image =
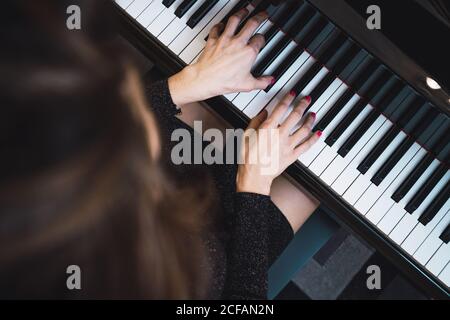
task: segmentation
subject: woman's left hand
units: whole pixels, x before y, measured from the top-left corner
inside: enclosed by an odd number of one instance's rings
[[[258,89],[262,90],[269,86],[274,80],[272,76],[265,76],[258,78],[253,77],[251,70],[259,53],[265,42],[264,38],[261,34],[252,35],[267,18],[267,13],[259,13],[250,19],[237,34],[238,28],[241,22],[248,14],[248,10],[244,9],[230,17],[226,26],[220,25],[214,26],[210,32],[209,37],[203,52],[197,61],[169,79],[169,86],[174,103],[178,105],[204,100],[215,96],[242,91],[246,92]]]

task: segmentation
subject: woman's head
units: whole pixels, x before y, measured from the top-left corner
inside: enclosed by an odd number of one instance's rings
[[[74,1],[10,1],[1,15],[3,25],[0,37],[2,48],[0,55],[0,96],[2,115],[0,119],[0,142],[2,153],[0,161],[0,298],[20,297],[179,298],[197,297],[202,292],[191,285],[202,281],[196,259],[202,259],[198,216],[205,208],[198,192],[179,188],[170,184],[158,161],[159,149],[158,133],[152,115],[143,114],[139,88],[131,63],[115,44],[107,7],[104,2],[78,1],[82,14],[82,31],[71,31],[66,28],[66,8]],[[74,292],[66,288],[66,267],[77,264],[82,270],[82,290]]]

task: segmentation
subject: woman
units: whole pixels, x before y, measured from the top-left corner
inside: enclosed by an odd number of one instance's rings
[[[295,93],[286,96],[270,115],[265,110],[250,122],[252,137],[258,140],[263,129],[274,129],[280,136],[279,150],[280,162],[275,172],[263,175],[261,162],[244,163],[240,165],[176,166],[170,161],[170,133],[177,128],[189,129],[174,116],[179,112],[176,106],[226,93],[266,88],[273,80],[270,76],[254,79],[249,72],[265,40],[261,35],[251,36],[266,17],[262,13],[252,19],[237,33],[239,24],[246,14],[244,10],[231,17],[226,26],[217,25],[212,30],[206,47],[199,61],[168,80],[148,85],[145,96],[136,71],[124,52],[113,43],[110,25],[101,17],[108,17],[107,9],[83,1],[79,3],[83,16],[82,32],[67,31],[61,14],[70,3],[65,1],[15,1],[8,4],[1,20],[4,25],[0,37],[2,44],[0,91],[3,114],[0,120],[2,154],[0,171],[0,298],[267,298],[267,269],[292,238],[293,230],[286,218],[271,201],[269,196],[272,182],[319,138],[311,132],[315,115],[307,115],[300,128],[293,133],[310,101],[304,97],[283,121],[285,113],[293,102]],[[81,269],[81,290],[68,290],[66,269],[73,264]],[[249,142],[241,149],[244,160],[255,151],[255,146]]]

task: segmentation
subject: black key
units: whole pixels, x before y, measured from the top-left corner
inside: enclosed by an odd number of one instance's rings
[[[400,132],[400,128],[394,125],[389,129],[389,130],[376,145],[369,153],[357,168],[361,173],[365,174],[389,145]],[[402,128],[409,121],[411,120],[418,109],[423,103],[422,99],[417,98],[411,103],[401,115],[400,118],[402,122]]]
[[[396,126],[392,126],[388,132],[376,145],[369,153],[363,161],[358,165],[357,169],[363,174],[365,174],[389,145],[390,145],[396,136],[400,133],[400,129]]]
[[[434,158],[432,154],[428,153],[423,158],[418,165],[402,183],[393,194],[391,197],[395,202],[399,202],[405,196],[426,170],[432,162]]]
[[[309,69],[294,86],[293,90],[297,95],[301,93],[303,90],[319,72],[322,68],[323,67],[321,62],[316,61]],[[307,112],[305,109],[305,113]]]
[[[303,40],[303,41],[296,46],[290,53],[286,59],[280,64],[272,74],[276,81],[282,77],[282,76],[289,68],[301,55],[310,43],[320,34],[327,24],[327,21],[324,19],[319,19],[314,26]],[[265,92],[269,92],[273,85],[272,85],[265,89]]]
[[[450,241],[450,223],[445,229],[441,235],[439,237],[444,243],[448,244]]]
[[[303,1],[291,1],[284,6],[280,7],[280,9],[276,11],[272,18],[274,24],[278,26],[279,29],[284,30],[285,30],[286,25],[292,20],[298,10],[302,7]]]
[[[395,166],[398,162],[411,147],[414,143],[414,139],[410,138],[406,138],[399,146],[389,157],[378,170],[371,179],[371,182],[378,186],[391,171]]]
[[[368,102],[381,88],[389,79],[391,76],[387,70],[383,70],[383,71],[371,85],[369,89],[365,95],[367,99],[361,97],[361,98],[351,109],[344,117],[327,138],[325,141],[331,147],[341,136],[350,125],[366,106]]]
[[[364,69],[358,76],[355,80],[350,83],[351,89],[347,90],[333,105],[316,125],[313,131],[324,131],[325,129],[338,114],[341,110],[348,102],[352,98],[356,91],[360,89],[360,88],[375,71],[378,67],[378,63],[372,60]]]
[[[278,7],[278,3],[273,4],[272,2],[274,2],[271,0],[262,0],[254,9],[241,23],[241,25],[237,32],[239,32],[242,28],[248,21],[251,18],[257,14],[262,13],[260,12],[266,11],[269,15],[269,12],[273,12],[274,8]]]
[[[374,107],[369,114],[358,126],[351,134],[343,144],[338,151],[338,154],[344,158],[353,147],[361,138],[364,134],[378,118],[381,114],[386,108],[397,96],[403,89],[404,87],[403,83],[397,81],[394,85],[384,97],[377,107]]]
[[[399,127],[401,128],[405,128],[409,122],[413,119],[416,114],[425,103],[425,101],[420,97],[416,97],[410,104],[406,109],[407,110],[403,111],[397,122]],[[427,127],[431,121],[429,123],[425,123]],[[415,127],[412,131],[414,132],[416,129]],[[421,124],[423,123],[421,120]]]
[[[163,3],[163,5],[167,7],[168,8],[176,1],[174,0],[164,0]]]
[[[221,23],[226,24],[230,17],[242,9],[247,7],[249,5],[250,1],[248,0],[240,0],[230,11],[229,13],[225,15],[225,16],[221,21]]]
[[[410,213],[413,213],[422,203],[436,185],[446,173],[448,169],[444,164],[440,164],[432,174],[425,182],[421,187],[419,191],[412,197],[405,207],[405,210]]]
[[[175,11],[175,15],[179,18],[182,18],[191,8],[197,1],[198,0],[184,0],[177,8]]]
[[[414,143],[415,139],[410,136],[406,138],[388,158],[378,170],[374,175],[371,180],[374,184],[378,186],[391,171],[395,166],[398,162],[405,154]],[[426,117],[419,124],[414,127],[412,131],[417,135],[415,136],[420,136],[425,130],[429,124],[434,120],[435,114],[431,112],[426,115]]]
[[[275,24],[265,33],[264,34],[265,43],[264,46],[266,46],[272,41],[275,36],[279,31],[279,29]]]
[[[294,31],[290,28],[285,35],[280,40],[266,55],[255,67],[253,71],[253,76],[257,77],[261,76],[264,72],[274,61],[283,51],[289,44],[291,41],[290,34]],[[295,28],[296,31],[299,32],[302,30],[312,17],[314,14],[314,12],[309,6],[308,9],[304,10],[300,16],[296,20],[294,24],[291,28]]]
[[[210,1],[205,1],[196,12],[193,13],[193,14],[187,22],[187,26],[191,27],[189,28],[194,28],[208,13],[219,1],[220,0],[212,0]]]
[[[421,215],[418,220],[424,225],[426,225],[435,217],[438,212],[450,197],[450,182],[448,182],[444,188],[444,189],[439,192],[439,193],[431,203],[425,210]]]
[[[356,45],[352,44],[350,48],[347,51],[332,68],[331,70],[310,93],[311,99],[313,102],[317,100],[340,74],[345,68],[356,56],[360,50]]]
[[[266,56],[257,64],[252,72],[252,74],[256,77],[262,76],[264,72],[275,60],[289,44],[291,41],[289,37],[287,36],[283,36],[283,38],[274,46],[270,52],[268,52]]]
[[[328,62],[328,61],[339,49],[343,45],[347,38],[342,34],[337,34],[333,41],[325,43],[322,48],[321,52],[317,55],[317,60],[293,87],[293,91],[297,94],[300,94],[304,89],[319,72],[323,67],[324,64]],[[305,114],[307,111],[305,109]]]

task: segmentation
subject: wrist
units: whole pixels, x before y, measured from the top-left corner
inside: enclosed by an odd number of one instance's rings
[[[260,194],[268,196],[270,195],[271,186],[273,180],[269,178],[257,177],[259,178],[251,178],[245,175],[239,174],[239,171],[236,178],[236,192],[243,192]]]
[[[176,74],[172,76],[168,79],[169,90],[173,101],[178,106],[198,101],[202,100],[201,99],[195,86],[198,81],[198,74],[194,66],[186,66],[183,70]]]

